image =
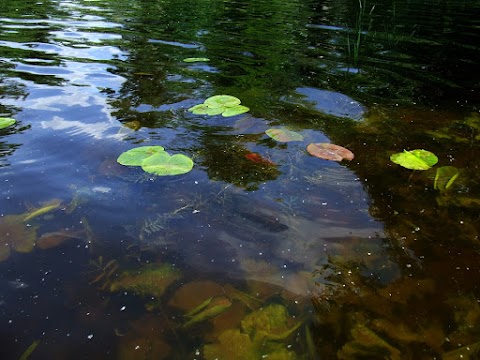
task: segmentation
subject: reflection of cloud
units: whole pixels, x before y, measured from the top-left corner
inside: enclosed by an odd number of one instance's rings
[[[0,41],[0,46],[15,49],[19,49],[29,51],[37,51],[46,54],[53,54],[65,58],[71,58],[103,60],[121,59],[124,60],[127,58],[127,54],[115,46],[87,46],[89,45],[73,47],[48,43],[33,42],[25,43],[19,43],[7,41]]]
[[[86,134],[95,138],[95,139],[114,138],[121,138],[124,136],[117,133],[111,133],[114,126],[111,122],[89,123],[84,123],[80,121],[76,121],[66,120],[58,116],[54,116],[52,120],[48,121],[41,121],[40,123],[43,129],[50,129],[59,131],[63,131],[62,130],[71,135]],[[117,124],[116,127],[118,128],[121,126]]]
[[[313,88],[307,87],[301,87],[296,89],[296,93],[300,95],[300,99],[296,96],[292,98],[286,98],[285,100],[292,103],[312,106],[317,110],[326,114],[341,117],[350,118],[356,120],[360,120],[365,112],[365,109],[363,105],[349,97],[343,94],[336,92]]]

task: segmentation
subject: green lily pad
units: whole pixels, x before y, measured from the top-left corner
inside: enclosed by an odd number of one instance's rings
[[[438,168],[436,174],[434,182],[434,189],[444,191],[448,190],[460,174],[458,168],[451,166],[445,166]]]
[[[241,105],[236,105],[234,106],[226,108],[222,113],[221,113],[223,117],[229,117],[239,115],[248,112],[250,109],[248,107]]]
[[[397,153],[390,156],[390,160],[395,163],[400,165],[408,169],[415,170],[428,170],[439,161],[436,155],[428,151],[421,149],[415,149],[417,150],[405,151],[401,153]]]
[[[233,96],[227,95],[216,95],[205,99],[204,104],[211,108],[224,107],[233,107],[240,104],[241,103],[240,99],[237,98]]]
[[[303,135],[285,128],[270,128],[265,131],[266,134],[271,138],[277,141],[282,142],[301,141],[304,139]]]
[[[209,58],[193,57],[191,58],[187,58],[183,59],[183,62],[189,63],[198,62],[207,62],[211,60]]]
[[[8,127],[16,123],[16,120],[12,118],[6,118],[0,117],[0,129],[3,129]]]
[[[241,101],[237,98],[233,96],[227,95],[217,95],[206,99],[203,104],[199,104],[192,107],[187,110],[197,115],[220,115],[220,114],[224,117],[229,117],[245,113],[250,110],[247,106],[240,105]]]
[[[142,163],[142,169],[146,172],[160,176],[178,175],[186,173],[192,170],[193,166],[193,161],[188,157],[182,154],[176,154],[171,156],[166,152],[160,152],[145,159]]]
[[[133,148],[123,153],[117,158],[117,162],[122,165],[129,166],[141,166],[144,160],[149,157],[153,155],[165,152],[163,146],[143,146],[141,147]]]
[[[197,115],[211,115],[209,116],[219,115],[223,113],[227,108],[225,107],[221,107],[211,108],[204,104],[199,104],[187,109],[190,111],[194,114]]]

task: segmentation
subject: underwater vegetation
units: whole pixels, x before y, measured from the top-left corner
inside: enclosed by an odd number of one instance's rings
[[[204,345],[203,350],[205,360],[224,359],[228,360],[233,359],[252,360],[261,358],[282,359],[297,359],[295,352],[288,349],[284,342],[301,326],[302,322],[294,319],[288,315],[286,308],[282,305],[278,304],[270,304],[259,310],[252,312],[246,316],[241,321],[240,329],[227,329],[219,335],[215,343]]]
[[[329,358],[348,359],[421,359],[435,357],[445,359],[461,358],[476,359],[480,353],[478,338],[480,331],[477,322],[480,318],[480,306],[474,295],[443,295],[439,303],[438,284],[432,279],[403,277],[383,286],[370,282],[362,273],[362,265],[353,263],[342,263],[337,260],[332,260],[332,266],[326,275],[327,285],[323,294],[312,299],[316,316],[314,331],[323,334],[316,338],[316,352]],[[442,320],[437,316],[439,311],[449,315]]]
[[[37,238],[38,225],[34,225],[30,224],[31,221],[40,216],[58,209],[61,205],[60,201],[56,200],[41,207],[32,209],[23,214],[13,215],[7,215],[0,218],[0,262],[9,258],[12,251],[23,253],[27,253],[33,251]]]
[[[110,284],[110,292],[127,291],[141,297],[154,297],[154,304],[149,306],[155,306],[155,301],[161,298],[165,291],[172,283],[181,278],[182,274],[178,269],[168,264],[149,264],[137,270],[125,270],[115,279]]]

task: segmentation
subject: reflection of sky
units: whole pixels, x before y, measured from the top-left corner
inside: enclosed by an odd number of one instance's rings
[[[286,99],[287,101],[295,103],[304,103],[313,105],[314,108],[319,111],[326,114],[341,117],[345,117],[357,120],[361,119],[365,111],[365,109],[363,105],[349,97],[343,94],[336,92],[313,88],[307,87],[301,87],[296,89],[296,93],[301,96],[301,101],[296,97],[292,99]]]
[[[112,74],[108,70],[110,65],[99,63],[64,62],[63,67],[59,67],[25,64],[19,64],[16,69],[29,74],[48,75],[65,80],[66,86],[51,86],[33,83],[16,77],[16,82],[23,83],[29,90],[29,94],[23,99],[3,99],[4,105],[21,106],[24,112],[33,114],[37,117],[42,114],[41,127],[55,130],[76,129],[68,133],[85,133],[97,138],[114,137],[111,133],[112,127],[116,128],[120,125],[111,115],[107,96],[100,91],[105,88],[120,89],[125,80],[123,77]],[[52,112],[56,113],[52,119]],[[80,115],[79,111],[85,113]]]
[[[54,116],[51,120],[45,121],[41,121],[41,126],[45,129],[50,129],[60,131],[64,131],[70,135],[84,134],[88,135],[97,139],[108,138],[116,138],[114,137],[123,138],[120,135],[112,134],[112,126],[120,127],[119,123],[112,123],[112,121],[107,122],[87,123],[79,121],[66,120],[66,119],[56,116]]]
[[[53,54],[58,55],[63,58],[75,58],[93,60],[108,60],[119,59],[124,60],[128,56],[116,47],[112,46],[98,46],[70,47],[56,44],[32,42],[26,43],[18,43],[7,41],[0,41],[0,46],[16,49],[19,49],[31,51],[38,51],[47,54]],[[7,61],[8,59],[4,58],[3,60]]]

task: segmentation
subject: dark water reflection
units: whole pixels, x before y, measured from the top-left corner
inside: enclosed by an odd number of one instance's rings
[[[32,344],[30,359],[59,358],[231,359],[288,358],[392,359],[473,358],[479,357],[479,229],[480,183],[477,161],[480,137],[478,86],[479,1],[365,1],[199,1],[90,1],[0,2],[0,117],[14,117],[18,124],[0,131],[0,237],[0,330],[2,359],[19,359]],[[195,161],[193,172],[175,177],[156,177],[116,163],[119,154],[138,145],[160,145],[172,153],[183,153]],[[192,115],[187,109],[215,94],[233,94],[251,109],[249,113],[229,118]],[[389,162],[389,156],[404,149],[426,149],[435,153],[440,161],[432,170],[412,172]],[[352,162],[332,163],[309,156],[304,149],[310,142],[331,142],[350,148],[356,155]],[[437,167],[454,166],[461,174],[446,192],[434,188]],[[264,135],[267,128],[285,126],[303,135],[304,141],[280,143]],[[202,319],[190,326],[188,312],[211,297]],[[146,286],[134,275],[153,269]],[[209,62],[185,63],[187,57],[209,57]],[[241,350],[228,346],[228,342],[243,343]],[[278,319],[276,326],[267,322],[268,317]]]

